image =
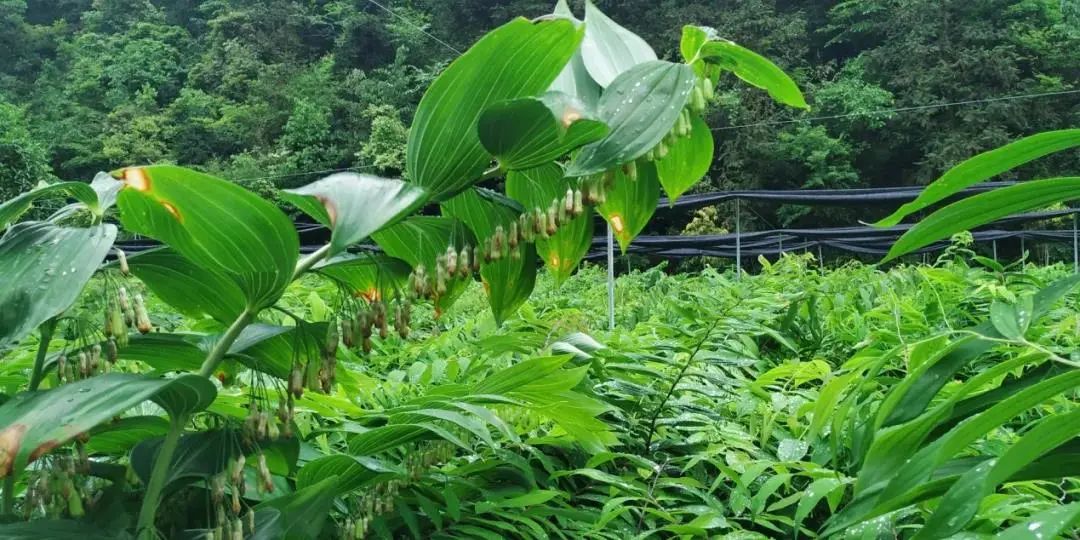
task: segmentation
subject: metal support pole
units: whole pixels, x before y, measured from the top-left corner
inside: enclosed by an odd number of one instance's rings
[[[611,225],[608,223],[607,232],[607,279],[608,301],[608,314],[609,330],[614,330],[615,326],[615,304],[614,293],[615,289],[614,274],[614,264],[613,231]]]
[[[823,268],[823,263],[824,265],[823,258],[822,247],[821,242],[817,243],[817,247],[819,266]]]
[[[1025,237],[1023,236],[1024,232],[1021,232],[1020,241],[1020,251],[1021,259],[1023,260],[1026,252],[1025,243]]]
[[[997,241],[993,239],[992,244],[992,251],[993,259],[996,263],[998,259],[997,245]]]
[[[736,199],[736,258],[736,280],[741,281],[741,204],[740,199]]]
[[[779,250],[780,254],[781,258],[784,253],[783,242],[783,234],[782,233],[778,236],[779,246]]]
[[[1078,219],[1076,212],[1073,215],[1073,241],[1074,269],[1074,273],[1080,273],[1080,258],[1078,258],[1078,235],[1078,229],[1077,225]]]

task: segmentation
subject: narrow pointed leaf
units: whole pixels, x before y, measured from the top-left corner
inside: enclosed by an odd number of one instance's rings
[[[85,182],[60,182],[52,184],[43,185],[32,190],[21,194],[0,204],[0,231],[11,222],[30,209],[36,200],[45,198],[68,197],[73,197],[95,210],[99,209],[97,193]]]
[[[1025,521],[1012,526],[996,535],[996,540],[1041,540],[1057,537],[1080,522],[1080,501],[1069,504],[1056,506],[1033,515]]]
[[[729,40],[719,37],[714,29],[706,27],[685,26],[680,48],[685,60],[690,64],[696,64],[701,61],[716,65],[725,70],[730,71],[746,83],[764,90],[777,102],[796,108],[809,109],[805,99],[795,82],[780,68],[764,57]]]
[[[481,143],[476,129],[481,113],[493,103],[541,94],[549,88],[576,50],[582,34],[569,20],[561,19],[533,22],[518,18],[490,32],[449,66],[429,87],[416,111],[407,146],[407,169],[410,180],[425,189],[433,201],[445,200],[475,182],[489,165],[492,158]]]
[[[7,349],[25,337],[41,324],[67,310],[75,301],[112,246],[117,233],[116,227],[108,223],[88,228],[65,228],[42,222],[24,222],[11,227],[0,239],[0,335],[0,351]]]
[[[1048,206],[1056,203],[1080,198],[1080,177],[1063,177],[1030,181],[979,194],[951,204],[935,212],[910,229],[893,245],[884,261],[888,261],[942,239],[948,238],[955,233],[971,229],[1010,215]]]
[[[349,246],[367,238],[376,231],[394,223],[415,210],[425,202],[426,194],[423,189],[400,180],[353,173],[337,173],[297,189],[282,190],[281,197],[295,205],[332,230],[330,256],[340,253]]]
[[[896,225],[905,217],[949,197],[970,186],[1047,155],[1080,146],[1080,129],[1067,129],[1041,133],[1024,138],[999,148],[988,151],[973,157],[952,168],[926,188],[915,200],[900,207],[896,212],[874,224],[879,227],[886,227]]]

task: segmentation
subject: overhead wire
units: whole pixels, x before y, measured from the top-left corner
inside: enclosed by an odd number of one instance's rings
[[[439,38],[430,33],[423,28],[406,17],[395,12],[375,0],[368,0],[368,2],[378,7],[392,16],[400,20],[409,26],[425,35],[458,55],[462,55],[463,53]]]
[[[958,106],[1047,97],[1080,94],[1080,89],[1072,90],[1025,94],[966,100],[935,104],[930,104],[869,111],[862,111],[850,113],[784,120],[756,122],[711,128],[711,132],[722,131],[754,127],[784,125],[802,122],[808,122],[837,119],[898,113],[952,107]]]

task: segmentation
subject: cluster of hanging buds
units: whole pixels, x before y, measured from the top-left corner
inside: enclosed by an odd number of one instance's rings
[[[284,405],[275,413],[271,413],[269,409],[258,405],[252,405],[243,424],[243,439],[250,444],[261,441],[274,441],[283,437],[291,437],[291,422],[294,411],[292,407],[292,402],[290,398],[288,405]],[[279,421],[285,426],[284,430],[278,425]]]
[[[695,83],[690,93],[686,107],[681,111],[672,129],[663,140],[645,154],[644,158],[648,161],[662,160],[667,156],[671,147],[681,138],[690,137],[692,130],[693,115],[702,113],[706,108],[708,103],[714,100],[715,96],[714,84],[710,77],[696,78]]]
[[[246,458],[241,454],[239,457],[229,460],[225,470],[210,479],[211,501],[216,510],[215,515],[215,527],[207,531],[205,538],[212,540],[243,540],[245,536],[245,525],[248,532],[254,531],[254,511],[249,507],[245,513],[242,499],[246,486],[244,475]],[[263,470],[265,466],[265,457],[260,452],[259,483],[260,492],[273,492],[273,487],[269,471],[265,468],[265,477]],[[265,487],[268,483],[269,489]]]
[[[444,441],[428,444],[424,450],[411,452],[406,456],[405,467],[409,479],[413,482],[418,482],[426,471],[435,466],[440,465],[449,461],[454,457],[455,449],[452,444]]]
[[[67,383],[87,378],[110,371],[111,364],[115,362],[117,357],[115,341],[110,340],[105,343],[105,347],[98,343],[76,349],[61,352],[56,361],[56,373],[61,383]]]
[[[425,265],[419,263],[410,276],[410,285],[412,296],[419,298],[437,298],[445,295],[451,282],[458,279],[467,279],[471,277],[473,272],[479,271],[479,267],[482,257],[480,247],[474,252],[470,246],[464,246],[459,250],[451,243],[444,253],[438,256],[436,260],[434,276],[430,275]]]
[[[89,462],[86,456],[85,446],[80,443],[77,447],[77,455],[59,455],[52,458],[43,467],[32,473],[28,479],[26,497],[24,505],[24,517],[29,520],[36,512],[55,519],[65,515],[72,518],[80,518],[86,515],[86,508],[94,501],[90,494],[94,490],[93,479],[83,477],[89,472]]]

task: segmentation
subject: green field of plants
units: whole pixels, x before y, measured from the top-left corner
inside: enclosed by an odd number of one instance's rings
[[[662,192],[672,204],[707,177],[718,155],[708,111],[724,101],[719,82],[744,85],[780,106],[803,112],[811,107],[796,81],[771,60],[701,25],[683,25],[677,50],[658,51],[587,0],[580,11],[561,0],[549,15],[505,21],[460,53],[426,85],[403,144],[400,179],[335,169],[308,185],[263,189],[164,160],[126,165],[84,180],[42,181],[0,202],[0,539],[193,540],[828,538],[873,539],[1080,539],[1080,275],[1073,265],[1008,261],[979,256],[972,231],[1030,211],[1062,206],[1080,199],[1080,177],[1070,175],[1067,158],[1080,147],[1080,128],[1035,132],[981,153],[968,151],[934,182],[864,230],[900,232],[877,263],[822,261],[805,251],[758,258],[752,274],[705,257],[678,264],[658,260],[613,279],[615,242],[625,255],[656,213]],[[1058,175],[988,186],[982,182],[1030,171],[1036,162]],[[608,268],[584,262],[606,225]]]

